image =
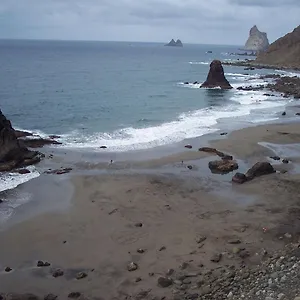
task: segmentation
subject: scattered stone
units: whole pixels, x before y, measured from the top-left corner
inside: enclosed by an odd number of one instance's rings
[[[285,164],[288,164],[289,162],[289,160],[285,159],[284,159],[281,161]]]
[[[79,272],[76,276],[76,279],[79,280],[87,277],[88,276],[87,273],[83,272]]]
[[[49,174],[54,174],[59,175],[68,173],[73,169],[71,168],[60,168],[62,169],[49,170],[44,173]]]
[[[290,239],[292,238],[292,235],[289,233],[285,233],[284,236],[285,238]]]
[[[107,149],[107,146],[100,146],[100,149]]]
[[[45,296],[44,299],[45,300],[55,300],[59,297],[53,294],[49,294]]]
[[[286,114],[286,112],[284,112],[283,111],[282,116],[285,116]]]
[[[192,171],[193,167],[192,165],[188,165],[187,167],[190,171],[191,169]]]
[[[157,282],[159,287],[166,288],[172,285],[173,283],[172,279],[167,277],[162,277],[162,276],[158,278]]]
[[[37,267],[46,267],[50,266],[50,263],[48,262],[38,261],[37,263]]]
[[[163,251],[167,249],[165,248],[167,247],[163,246],[159,249],[159,251]]]
[[[279,161],[280,159],[280,157],[278,156],[271,156],[270,158],[274,160]]]
[[[138,269],[138,265],[136,263],[132,262],[127,265],[127,269],[129,272],[136,271]]]
[[[79,292],[71,292],[70,294],[69,292],[68,298],[76,299],[80,297],[81,295],[81,293]]]
[[[6,271],[7,273],[12,271],[12,268],[8,267],[6,267],[5,269],[5,273]]]
[[[190,149],[192,149],[192,145],[188,144],[189,145],[185,145],[185,148]]]
[[[137,277],[135,280],[136,283],[140,282],[141,281],[142,281],[141,277]]]
[[[242,242],[238,239],[232,239],[227,242],[230,244],[239,244]]]
[[[143,224],[141,223],[137,223],[136,222],[135,227],[143,227]]]
[[[246,174],[247,180],[251,180],[256,177],[264,175],[271,174],[276,172],[272,165],[268,162],[258,162],[255,164],[248,170]]]
[[[145,253],[145,250],[141,248],[140,248],[136,250],[138,251],[137,252],[141,254]]]
[[[236,161],[232,160],[217,160],[215,161],[210,161],[208,165],[208,166],[212,173],[226,174],[235,170],[238,169],[238,165]]]
[[[199,244],[205,241],[207,238],[206,236],[200,236],[196,238],[196,242]]]
[[[243,259],[244,259],[250,256],[250,253],[249,252],[245,250],[241,250],[239,253],[239,256]]]
[[[166,273],[167,276],[171,276],[175,271],[174,269],[168,269],[168,271]]]
[[[227,135],[229,133],[225,132],[220,133],[221,136]]]
[[[187,262],[184,262],[178,267],[182,270],[186,269],[189,265]]]
[[[53,271],[52,276],[56,278],[64,275],[64,271],[60,269],[57,269]]]
[[[190,278],[186,278],[183,280],[183,284],[191,284],[191,279]]]
[[[221,261],[222,257],[222,254],[214,254],[211,258],[210,260],[213,262],[217,263]]]
[[[18,173],[22,175],[26,174],[31,173],[28,169],[22,169],[17,171],[19,172]]]
[[[232,178],[232,182],[239,183],[237,184],[242,184],[247,181],[247,178],[245,174],[241,173],[240,174],[239,172],[235,174]]]

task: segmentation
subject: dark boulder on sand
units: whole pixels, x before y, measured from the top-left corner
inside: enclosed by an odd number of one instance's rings
[[[16,133],[12,126],[10,121],[6,118],[0,110],[0,171],[9,171],[15,168],[18,168],[37,163],[40,161],[41,157],[40,153],[36,151],[32,151],[28,149],[22,140],[18,140]]]
[[[238,169],[238,165],[236,161],[232,160],[218,160],[214,161],[210,161],[208,165],[212,173],[226,174],[235,170]]]
[[[226,78],[225,79],[224,70],[221,61],[217,60],[213,60],[210,65],[210,69],[206,80],[201,86],[201,88],[212,88],[219,87],[222,89],[231,89],[232,87]]]

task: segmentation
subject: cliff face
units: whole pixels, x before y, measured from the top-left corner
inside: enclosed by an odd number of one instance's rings
[[[259,31],[256,25],[252,27],[249,34],[249,37],[245,45],[244,50],[251,51],[261,51],[265,50],[269,46],[269,42],[267,36],[268,35],[264,32]]]
[[[291,33],[286,34],[285,36],[280,38],[273,43],[268,47],[267,51],[259,54],[255,62],[263,64],[274,65],[274,66],[292,68],[300,68],[300,26],[296,27]]]

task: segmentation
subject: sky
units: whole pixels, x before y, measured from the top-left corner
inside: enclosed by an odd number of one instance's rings
[[[300,24],[300,0],[0,0],[0,38],[19,39],[89,40],[118,41],[134,41],[167,42],[172,38],[181,39],[183,43],[236,45],[243,45],[247,39],[250,28],[256,24],[261,31],[267,32],[270,42],[291,31]]]

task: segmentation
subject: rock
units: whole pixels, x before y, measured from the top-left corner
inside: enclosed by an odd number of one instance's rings
[[[71,292],[70,294],[69,292],[68,298],[77,299],[81,296],[81,293],[79,292]]]
[[[62,137],[58,135],[57,135],[49,135],[49,138],[52,139],[58,139]]]
[[[184,82],[184,84],[189,84],[189,82]]]
[[[163,251],[167,249],[165,248],[167,247],[163,246],[159,249],[159,251]]]
[[[283,111],[282,116],[285,116],[286,114],[286,112],[284,112]]]
[[[141,281],[142,281],[141,277],[137,277],[136,279],[135,277],[135,282],[137,283]]]
[[[26,139],[22,139],[22,141],[26,147],[33,148],[41,148],[46,145],[61,145],[62,143],[52,139],[34,138],[24,138]]]
[[[299,112],[294,115],[300,116],[300,113]]]
[[[18,170],[18,173],[22,175],[25,174],[32,173],[27,169],[20,169],[22,170]]]
[[[270,158],[277,161],[281,159],[280,158],[279,156],[271,156]]]
[[[167,277],[162,277],[162,276],[158,278],[157,283],[159,287],[166,288],[172,285],[173,283],[172,279]]]
[[[182,262],[184,263],[180,264],[179,268],[182,270],[186,269],[189,265],[187,262]]]
[[[199,236],[196,238],[196,242],[199,244],[205,241],[207,238],[206,236]]]
[[[250,168],[247,172],[246,174],[247,180],[251,180],[256,177],[264,175],[271,174],[276,172],[272,165],[268,162],[258,162]]]
[[[62,169],[49,170],[44,173],[49,174],[54,174],[59,175],[68,173],[73,169],[71,168],[60,168]]]
[[[237,183],[242,184],[247,181],[247,178],[245,174],[241,173],[236,173],[232,178],[232,182],[233,182]]]
[[[15,136],[18,138],[30,136],[33,136],[33,133],[24,131],[15,130]]]
[[[136,223],[135,226],[136,227],[143,227],[143,224],[139,222],[140,223]]]
[[[211,257],[210,261],[217,263],[221,261],[222,257],[222,254],[215,254]]]
[[[191,169],[192,171],[193,167],[192,165],[188,165],[187,167],[190,171]]]
[[[239,253],[240,258],[244,259],[250,256],[250,253],[246,250],[241,250]]]
[[[201,86],[201,88],[212,88],[219,87],[222,89],[231,89],[232,87],[229,83],[225,77],[224,72],[224,70],[221,61],[217,60],[213,60],[210,65],[210,69],[206,80]]]
[[[233,254],[237,254],[242,250],[240,248],[236,247],[235,246],[232,250]]]
[[[289,160],[285,159],[284,160],[283,158],[282,163],[287,164],[289,163]]]
[[[188,144],[184,146],[186,147],[184,148],[191,149],[192,149],[192,145]]]
[[[210,161],[208,165],[209,169],[213,172],[211,173],[216,173],[225,174],[233,171],[234,170],[238,169],[238,165],[236,161],[232,160],[218,160],[214,161]]]
[[[20,168],[29,165],[38,163],[41,159],[42,155],[39,152],[35,151],[28,150],[23,141],[19,140],[18,139],[15,131],[12,127],[11,122],[4,116],[0,109],[0,172],[9,171],[16,168]]]
[[[53,294],[49,294],[45,296],[44,299],[45,300],[55,300],[59,297]]]
[[[100,149],[107,149],[107,146],[100,146]]]
[[[78,280],[86,278],[88,276],[87,273],[83,272],[79,272],[76,276],[77,281]]]
[[[140,248],[136,250],[138,251],[137,252],[141,254],[145,253],[145,250],[141,248]]]
[[[198,82],[196,81],[192,84],[198,84]]]
[[[4,271],[7,272],[7,273],[12,271],[12,268],[8,267],[6,267]]]
[[[59,269],[57,269],[52,272],[52,276],[56,278],[59,277],[63,276],[64,275],[64,271],[58,268]]]
[[[168,271],[166,273],[167,276],[171,276],[175,271],[174,269],[168,269]]]
[[[182,42],[178,39],[177,39],[176,43],[174,39],[172,39],[169,43],[164,46],[179,47],[183,47],[183,46]]]
[[[50,263],[48,262],[38,261],[37,263],[37,267],[46,267],[50,266]]]
[[[227,242],[230,244],[239,244],[242,242],[238,239],[232,239]]]
[[[20,294],[15,293],[11,293],[3,296],[2,299],[7,300],[40,300],[40,298],[39,297],[35,295],[30,293]],[[1,295],[0,298],[1,300]]]
[[[127,269],[129,272],[136,271],[138,269],[138,265],[136,263],[132,262],[127,265]]]
[[[249,36],[249,37],[244,47],[244,50],[251,51],[263,51],[267,49],[269,45],[269,40],[268,42],[267,34],[264,32],[259,31],[256,25],[255,25],[250,29]]]
[[[213,53],[210,49],[209,51],[205,52],[209,54]]]
[[[255,70],[255,67],[246,67],[248,68],[244,68],[244,70]]]
[[[225,132],[220,133],[221,136],[227,135],[229,133]]]

